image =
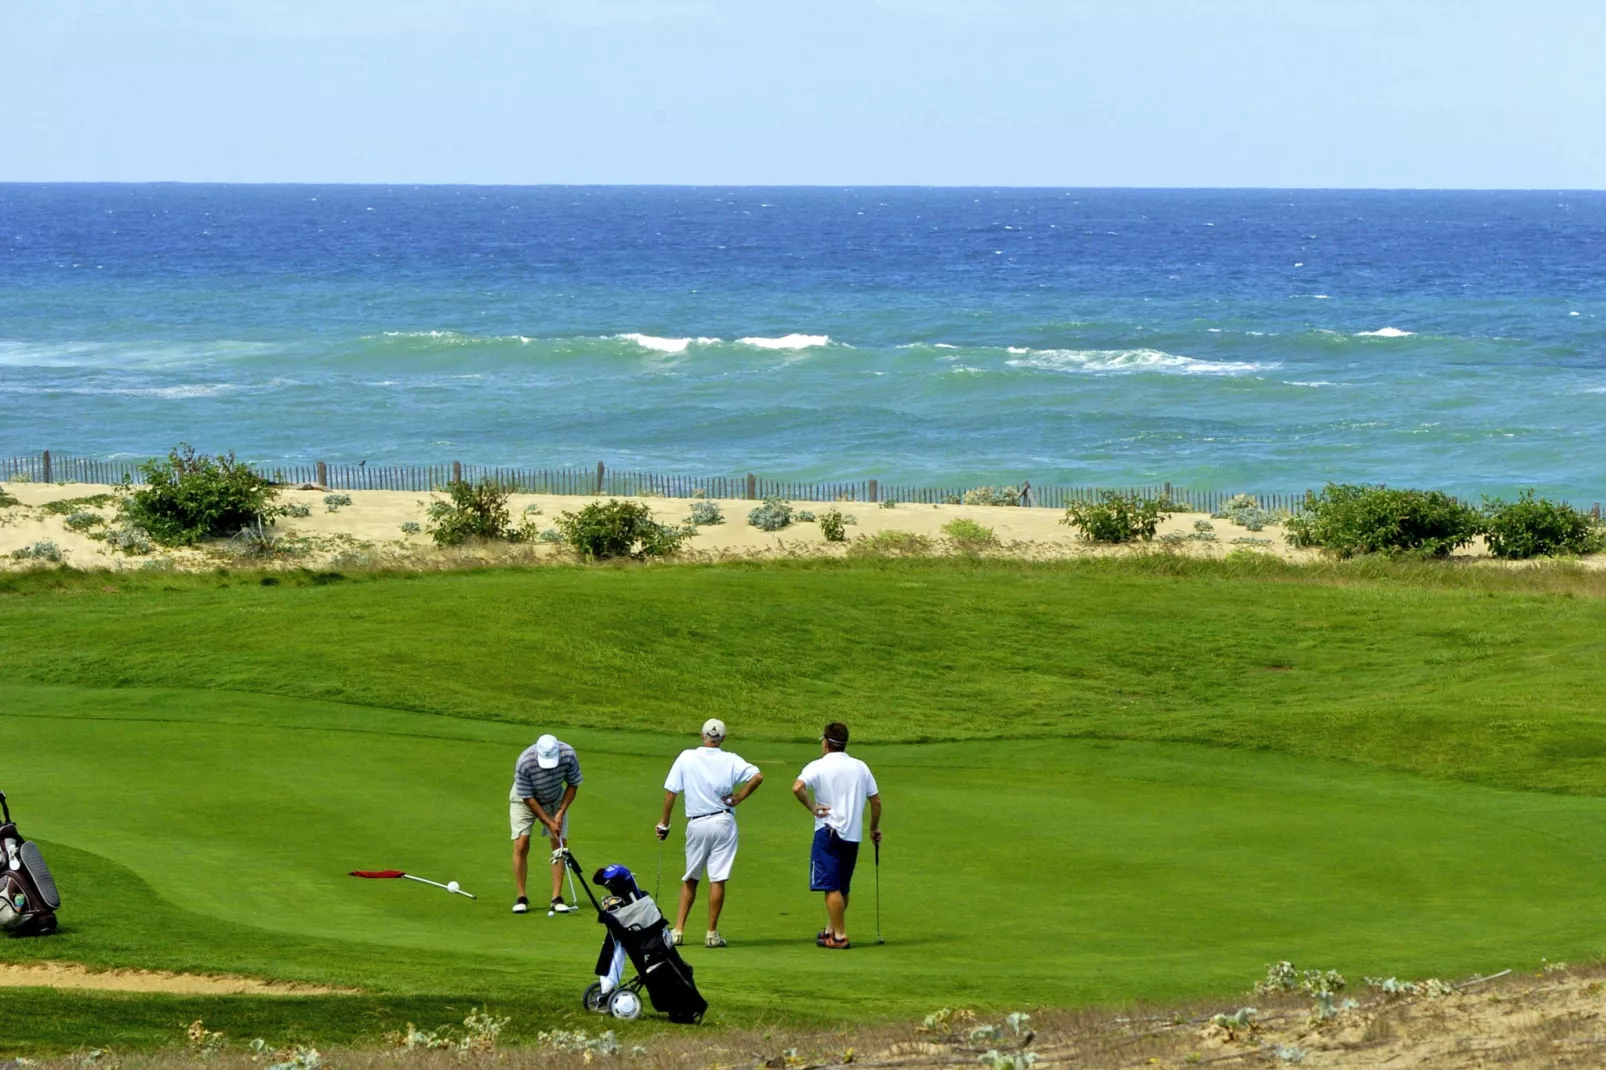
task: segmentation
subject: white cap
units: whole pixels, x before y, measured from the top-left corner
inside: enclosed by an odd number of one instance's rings
[[[709,718],[703,725],[701,731],[702,736],[716,742],[722,742],[727,734],[726,726],[722,720],[715,718]]]
[[[538,767],[542,769],[555,769],[559,763],[560,751],[560,745],[556,737],[550,734],[543,734],[536,742],[536,755]]]

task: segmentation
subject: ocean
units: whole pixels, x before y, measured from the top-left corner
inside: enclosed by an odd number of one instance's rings
[[[1088,190],[1043,189],[0,185],[0,455],[152,456],[181,441],[265,463],[595,465],[697,475],[751,472],[792,480],[873,478],[909,484],[1032,482],[1297,491],[1332,479],[1508,495],[1525,486],[1583,502],[1606,498],[1606,193]]]

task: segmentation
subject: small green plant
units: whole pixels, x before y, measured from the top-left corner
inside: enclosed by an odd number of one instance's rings
[[[186,1028],[185,1034],[192,1051],[199,1053],[204,1058],[209,1058],[225,1048],[226,1044],[226,1036],[223,1032],[210,1030],[205,1027],[203,1020],[197,1019]]]
[[[142,555],[151,553],[154,547],[150,538],[143,530],[125,523],[121,523],[107,529],[102,538],[110,550],[130,555]]]
[[[764,500],[763,504],[748,513],[748,524],[765,532],[782,530],[792,523],[792,510],[789,503],[779,498],[771,497]]]
[[[304,503],[292,503],[283,507],[283,515],[292,518],[308,518],[311,514],[310,506]]]
[[[509,538],[510,518],[507,502],[508,494],[500,485],[486,478],[477,483],[454,481],[446,485],[447,499],[432,499],[427,508],[427,527],[435,543],[441,547],[458,546],[472,539],[492,540]]]
[[[1029,1051],[1000,1053],[996,1050],[990,1050],[977,1057],[979,1062],[996,1070],[1030,1070],[1037,1060],[1037,1053]]]
[[[1074,528],[1088,541],[1114,544],[1153,539],[1159,523],[1170,515],[1174,508],[1170,500],[1102,490],[1097,501],[1073,503],[1067,510],[1062,522]]]
[[[724,524],[725,518],[718,503],[712,500],[700,499],[693,503],[689,517],[691,523],[698,526],[706,526]]]
[[[351,506],[353,502],[350,494],[338,493],[329,493],[324,496],[323,501],[327,512],[336,512],[341,508]]]
[[[22,561],[35,561],[57,563],[62,561],[64,552],[52,540],[40,540],[29,546],[20,548],[11,552],[10,556],[13,560]]]
[[[847,521],[839,511],[833,508],[821,514],[818,521],[819,527],[822,535],[827,542],[843,542],[846,538],[845,526]]]
[[[1303,547],[1322,547],[1344,558],[1365,554],[1416,554],[1441,558],[1469,541],[1484,528],[1481,513],[1440,491],[1404,490],[1370,485],[1328,484],[1320,495],[1309,498],[1303,511],[1286,522],[1290,544]]]
[[[510,1022],[510,1018],[493,1016],[486,1007],[476,1012],[472,1012],[463,1020],[464,1036],[458,1047],[461,1053],[487,1054],[495,1051],[502,1031]]]
[[[917,533],[898,530],[887,530],[855,540],[849,548],[849,554],[855,556],[920,556],[930,552],[933,543],[930,537]]]
[[[594,502],[575,512],[565,512],[558,518],[557,525],[565,540],[576,552],[588,559],[598,560],[628,557],[638,559],[667,556],[677,552],[686,536],[685,529],[655,522],[649,507],[639,502],[610,500],[606,503]]]
[[[85,532],[106,523],[105,519],[97,513],[87,510],[79,510],[68,515],[63,522],[68,529],[77,532]]]
[[[562,533],[556,529],[552,528],[548,528],[540,532],[537,538],[541,543],[562,543],[566,541]]]
[[[125,524],[144,530],[153,541],[166,546],[189,545],[203,538],[229,537],[256,518],[278,515],[272,503],[278,490],[247,465],[237,462],[233,454],[213,456],[196,453],[191,446],[183,445],[169,453],[165,461],[150,460],[139,467],[147,485],[131,488],[120,512]]]
[[[1211,514],[1213,519],[1224,519],[1252,531],[1259,531],[1269,524],[1277,524],[1281,517],[1276,513],[1262,508],[1254,496],[1246,494],[1238,494],[1228,499],[1217,512]]]
[[[1254,1007],[1243,1007],[1232,1014],[1218,1013],[1212,1017],[1212,1025],[1223,1031],[1230,1043],[1251,1037],[1259,1028],[1257,1018],[1259,1011]]]
[[[0,508],[6,508],[16,506],[20,504],[20,500],[6,491],[3,487],[0,487]]]
[[[994,530],[968,518],[957,518],[944,525],[942,531],[957,545],[962,549],[972,550],[997,545],[998,541]]]
[[[1020,488],[1012,486],[1002,487],[982,486],[965,491],[957,503],[968,505],[1001,506],[1019,507],[1020,503]]]
[[[878,507],[882,509],[895,509],[898,504],[895,498],[883,498],[878,504]]]
[[[108,493],[102,493],[83,497],[60,499],[45,503],[40,508],[42,512],[48,515],[64,516],[87,509],[96,509],[115,503],[117,499],[115,495]]]
[[[798,511],[794,517],[794,522],[803,523],[812,523],[816,522],[816,515],[811,511]]]
[[[1526,559],[1543,556],[1596,554],[1606,548],[1606,534],[1590,515],[1574,508],[1570,504],[1535,498],[1533,489],[1521,493],[1517,501],[1509,502],[1498,499],[1486,499],[1484,504],[1486,540],[1492,555],[1505,559]]]
[[[1214,526],[1209,520],[1201,519],[1194,521],[1193,526],[1194,531],[1198,533],[1214,532]]]
[[[422,529],[421,525],[415,521],[407,521],[400,524],[400,529],[403,534],[409,536],[421,533]]]

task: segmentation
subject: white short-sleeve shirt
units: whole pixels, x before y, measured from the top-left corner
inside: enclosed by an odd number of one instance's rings
[[[676,759],[665,783],[665,789],[682,795],[687,819],[731,809],[724,800],[741,784],[759,774],[758,768],[735,754],[716,747],[705,746],[685,750]]]
[[[797,778],[813,791],[816,803],[830,807],[830,811],[824,818],[816,817],[816,828],[829,827],[835,830],[840,838],[852,842],[860,842],[863,838],[863,811],[869,797],[879,794],[875,779],[866,763],[837,750],[827,754],[805,766]]]

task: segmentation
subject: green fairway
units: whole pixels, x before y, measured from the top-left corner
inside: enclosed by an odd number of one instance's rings
[[[171,1039],[192,1009],[232,1032],[362,1039],[412,1020],[437,1027],[488,1001],[527,1032],[575,1018],[601,933],[588,917],[512,916],[505,801],[515,754],[547,727],[578,747],[587,778],[572,820],[575,852],[586,867],[621,860],[653,884],[658,850],[651,831],[669,762],[710,713],[731,723],[731,744],[770,778],[741,814],[742,843],[720,950],[686,949],[719,1023],[915,1015],[945,1004],[1022,1007],[1239,990],[1276,958],[1364,973],[1445,974],[1601,954],[1606,923],[1602,724],[1594,700],[1606,605],[1596,600],[1382,584],[1334,585],[1126,569],[911,567],[556,570],[266,588],[231,577],[0,597],[0,777],[27,832],[46,843],[67,901],[62,934],[43,941],[0,941],[0,961],[50,957],[96,964],[235,972],[360,988],[360,997],[189,1000],[6,992],[3,1049]],[[859,948],[840,956],[812,947],[821,907],[806,889],[809,818],[787,794],[825,719],[846,718],[887,799],[882,948],[872,946],[874,871],[866,854],[849,923]],[[478,903],[404,882],[359,882],[345,871],[385,866],[463,882]],[[672,901],[680,857],[680,819],[664,857],[664,899]]]

